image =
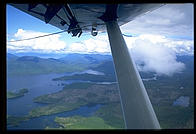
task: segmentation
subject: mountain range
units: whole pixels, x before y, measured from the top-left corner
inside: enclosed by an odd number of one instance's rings
[[[170,77],[171,76],[155,76],[155,73],[151,72],[139,72],[140,74],[149,97],[161,126],[163,129],[178,128],[194,128],[193,124],[194,120],[194,55],[177,55],[177,61],[185,64],[185,69],[180,73],[176,73]],[[8,75],[23,75],[47,73],[61,73],[68,72],[83,71],[89,69],[98,71],[103,73],[106,75],[97,75],[85,73],[70,75],[72,76],[65,76],[53,79],[62,82],[69,80],[80,80],[96,82],[116,82],[115,70],[113,62],[111,55],[87,54],[67,54],[62,57],[58,58],[51,57],[45,58],[37,56],[27,55],[29,56],[21,56],[7,53],[7,71]],[[118,111],[118,107],[112,103],[107,106],[107,110],[103,110],[100,114],[101,117],[107,121],[109,120],[112,124],[117,122],[117,124],[123,124],[118,122],[120,119],[114,117],[121,117],[121,114],[113,111],[113,109]],[[90,83],[83,83],[83,87],[80,83],[75,83],[74,87],[72,84],[67,87],[65,86],[62,91],[59,91],[59,95],[65,91],[69,88],[72,90],[77,87],[77,91],[78,91],[78,87],[87,89],[87,92],[91,91],[86,87]],[[173,105],[180,98],[188,98],[188,106],[185,107],[180,105]],[[50,106],[52,107],[47,106],[40,108],[44,110],[37,109],[36,111],[39,113],[44,111],[50,111],[55,109],[54,105]],[[57,93],[54,93],[47,96],[54,96],[55,99]],[[95,91],[99,94],[103,87]],[[45,100],[49,100],[45,95],[41,97]],[[156,77],[156,79],[144,80],[152,77]],[[55,103],[55,106],[62,106],[59,104]],[[107,85],[106,91],[110,85]],[[120,103],[118,103],[119,108],[120,110]],[[37,116],[39,114],[33,113]],[[82,95],[78,92],[76,92],[80,95]],[[95,100],[95,97],[91,98]],[[99,100],[103,102],[103,99]],[[81,90],[83,93],[84,89]],[[44,109],[47,108],[47,110]]]
[[[88,69],[92,67],[95,67],[99,65],[105,61],[111,61],[112,59],[111,55],[90,54],[68,54],[63,57],[57,59],[55,58],[41,58],[37,56],[17,56],[13,54],[7,53],[7,58],[6,56],[7,62],[7,71],[8,75],[22,75],[35,74],[54,73],[73,72],[78,71],[82,71]]]
[[[7,71],[8,75],[25,75],[32,74],[57,73],[72,72],[79,71],[83,71],[89,69],[91,69],[99,71],[105,73],[114,73],[114,69],[113,60],[111,55],[91,54],[79,54],[75,53],[63,55],[62,54],[60,58],[53,58],[53,56],[46,58],[41,57],[37,56],[33,56],[29,54],[27,55],[29,56],[21,56],[9,53],[7,53],[7,58],[6,56],[7,62]],[[189,73],[193,73],[194,69],[193,63],[194,59],[194,55],[177,55],[177,61],[179,61],[185,64],[187,68],[183,71],[187,71]],[[145,77],[145,76],[149,77],[153,76],[152,73],[142,73],[141,71],[141,75]]]

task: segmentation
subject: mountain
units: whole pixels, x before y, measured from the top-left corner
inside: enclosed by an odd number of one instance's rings
[[[7,71],[8,75],[23,75],[36,74],[53,73],[71,72],[77,71],[81,71],[87,69],[80,66],[73,66],[69,64],[66,64],[61,61],[57,59],[53,59],[51,58],[47,59],[41,58],[34,56],[24,56],[13,59],[15,58],[12,58],[12,60],[7,60]]]
[[[67,54],[62,58],[57,59],[55,58],[41,58],[37,56],[23,56],[19,57],[15,55],[8,53],[7,54],[7,71],[8,75],[22,75],[35,74],[54,73],[72,72],[79,71],[83,71],[92,67],[95,67],[99,65],[103,62],[108,60],[112,60],[111,55],[89,54]]]
[[[19,57],[13,54],[7,53],[6,57],[8,61],[9,60],[14,60],[18,58]]]
[[[115,71],[114,64],[112,60],[108,61],[106,61],[99,65],[99,66],[91,68],[92,70],[96,70],[97,71],[102,72],[107,75],[110,75],[115,76]]]
[[[72,80],[81,80],[95,82],[116,82],[115,70],[114,69],[113,61],[105,61],[103,62],[99,65],[95,67],[90,67],[89,69],[95,70],[101,72],[105,74],[103,75],[97,75],[84,73],[82,74],[76,74],[69,76],[63,76],[58,78],[52,79],[54,80],[58,80],[56,81],[61,80],[61,81]]]
[[[67,58],[71,56],[72,58],[76,56],[77,57],[87,57],[85,58],[91,57],[89,58],[93,57],[98,60],[102,60],[110,58],[112,58],[112,56],[111,55],[95,54],[87,54],[71,53],[47,53],[31,52],[20,52],[16,53],[12,52],[11,53],[19,57],[26,56],[34,56],[42,58],[52,58],[59,59],[63,59],[67,57]],[[9,51],[8,53],[10,54]]]
[[[70,72],[79,71],[83,71],[87,69],[90,69],[102,72],[106,74],[109,74],[114,75],[114,67],[112,57],[111,55],[91,54],[80,54],[76,53],[68,54],[64,54],[64,56],[60,58],[42,58],[38,56],[34,56],[33,57],[30,52],[28,55],[31,55],[31,56],[22,56],[18,57],[17,55],[13,54],[7,53],[7,70],[8,74],[16,74],[14,75],[21,74],[32,74],[49,73],[56,72],[54,73]],[[177,61],[183,62],[186,66],[185,70],[182,71],[192,74],[193,74],[194,70],[193,61],[194,63],[194,56],[192,55],[177,55]],[[144,72],[140,72],[142,78],[146,78],[153,77],[155,73]],[[54,56],[49,56],[52,57]]]
[[[93,54],[85,54],[71,53],[73,54],[68,54],[65,56],[61,58],[58,59],[65,62],[65,63],[76,64],[82,64],[80,63],[85,64],[83,63],[88,64],[98,64],[103,61],[110,60],[112,60],[112,56],[110,55]]]
[[[11,53],[19,57],[26,56],[34,56],[42,58],[53,58],[57,59],[62,57],[66,55],[65,54],[59,53],[46,53],[32,52],[21,52],[17,53]]]

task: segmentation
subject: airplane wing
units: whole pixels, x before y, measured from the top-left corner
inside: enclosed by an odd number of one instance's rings
[[[72,33],[72,36],[79,36],[84,32],[91,32],[92,28],[92,27],[96,27],[96,30],[104,32],[106,29],[105,24],[100,18],[105,12],[106,8],[106,4],[17,4],[11,3],[10,5],[14,6],[14,7],[27,13],[39,19],[56,27],[57,27],[62,30],[68,30],[68,33]],[[118,4],[117,16],[118,18],[118,23],[120,26],[130,21],[131,21],[137,17],[155,9],[163,5],[164,4]]]

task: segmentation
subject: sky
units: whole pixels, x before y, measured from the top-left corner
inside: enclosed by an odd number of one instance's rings
[[[151,71],[161,75],[171,75],[177,72],[182,71],[186,66],[182,63],[176,61],[176,55],[181,54],[189,54],[193,55],[194,53],[193,49],[194,45],[194,31],[193,4],[166,4],[160,8],[138,17],[132,21],[120,27],[123,34],[135,35],[132,37],[128,37],[124,36],[125,41],[132,56],[137,64],[138,69],[141,71]],[[94,37],[89,34],[83,35],[79,38],[72,38],[70,34],[66,33],[62,33],[60,34],[46,37],[27,41],[15,42],[11,43],[7,43],[7,51],[16,53],[19,52],[29,52],[52,53],[88,53],[111,54],[108,38],[107,34],[99,34]],[[25,13],[7,4],[6,21],[7,19],[7,40],[13,40],[24,39],[37,36],[55,32],[60,31],[59,29]],[[144,64],[144,67],[139,65]]]

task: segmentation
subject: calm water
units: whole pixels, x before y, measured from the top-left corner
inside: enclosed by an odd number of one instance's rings
[[[7,80],[7,90],[11,91],[15,91],[20,89],[23,88],[28,88],[29,92],[24,96],[19,98],[11,99],[7,100],[7,114],[12,115],[24,115],[28,114],[29,110],[30,110],[35,107],[39,106],[42,104],[33,103],[33,98],[45,94],[56,92],[62,89],[62,86],[57,86],[60,85],[58,81],[52,81],[52,78],[57,77],[62,75],[56,74],[49,74],[47,75],[32,75],[26,76],[8,77]]]
[[[47,126],[52,128],[56,128],[60,126],[55,122],[54,121],[55,117],[67,117],[76,115],[85,116],[85,117],[90,116],[102,106],[99,104],[98,104],[94,106],[83,106],[75,110],[74,110],[67,112],[60,113],[47,116],[41,116],[37,118],[29,119],[31,120],[21,122],[19,125],[20,126],[15,127],[11,126],[8,126],[8,129],[43,129],[47,127]]]
[[[37,75],[31,75],[25,76],[9,77],[8,75],[7,82],[7,90],[11,91],[15,91],[20,89],[23,88],[28,88],[29,92],[24,96],[19,98],[11,99],[7,100],[7,114],[9,115],[22,116],[27,115],[30,110],[38,106],[46,105],[44,104],[33,103],[33,98],[42,95],[56,92],[63,89],[62,81],[52,81],[52,79],[66,75],[72,75],[69,73],[70,74],[63,73],[65,74],[57,74]],[[74,115],[77,115],[88,116],[95,112],[101,105],[96,105],[91,107],[85,106],[81,107],[78,109],[72,111],[60,113],[58,114],[46,116],[42,116],[38,118],[31,119],[27,121],[22,122],[18,127],[10,127],[9,125],[8,129],[42,129],[46,127],[47,126],[54,127],[58,125],[53,121],[56,116],[66,117]],[[69,84],[75,82],[83,82],[81,81],[73,81],[73,80],[65,83],[65,84]]]

